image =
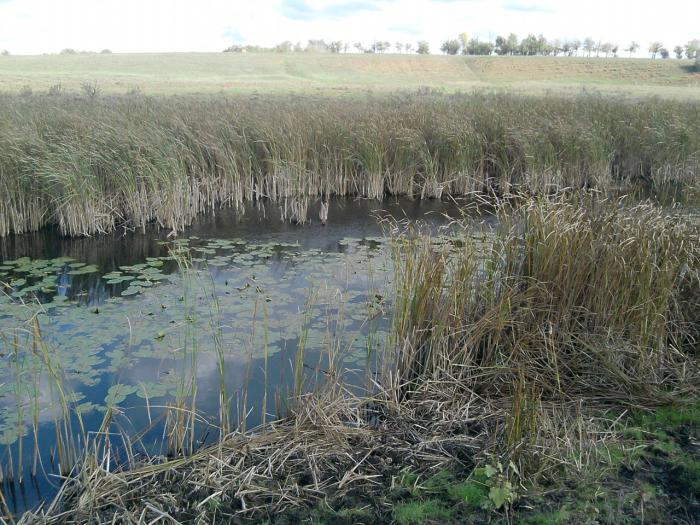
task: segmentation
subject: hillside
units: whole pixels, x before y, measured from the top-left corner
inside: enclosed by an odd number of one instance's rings
[[[594,59],[559,57],[464,57],[460,56],[288,54],[173,53],[169,54],[109,54],[18,56],[0,56],[0,91],[44,91],[59,82],[68,91],[78,90],[83,82],[96,82],[104,92],[121,93],[134,89],[153,94],[208,92],[260,91],[345,93],[366,90],[382,91],[411,90],[425,86],[453,91],[485,88],[535,93],[551,90],[559,92],[575,92],[584,89],[638,95],[652,94],[677,98],[700,98],[700,74],[691,72],[691,61],[632,59]]]

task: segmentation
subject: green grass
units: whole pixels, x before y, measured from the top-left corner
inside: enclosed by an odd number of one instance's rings
[[[451,518],[452,513],[443,503],[438,500],[430,500],[422,501],[413,501],[397,504],[394,508],[393,515],[395,520],[398,525],[422,525],[432,523],[443,523]]]
[[[357,93],[368,90],[381,91],[413,90],[424,86],[449,90],[498,89],[529,93],[548,91],[575,93],[584,88],[603,92],[639,95],[656,95],[677,98],[700,98],[700,74],[692,72],[692,61],[631,59],[603,59],[536,57],[467,57],[404,55],[340,55],[307,53],[287,54],[172,53],[168,54],[115,54],[12,56],[0,57],[0,90],[17,92],[27,88],[42,92],[59,83],[71,91],[77,91],[85,81],[96,82],[105,93],[124,93],[137,88],[148,94],[166,94],[232,92],[295,92],[333,94]]]

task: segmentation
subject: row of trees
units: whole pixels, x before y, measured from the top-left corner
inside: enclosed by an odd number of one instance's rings
[[[621,52],[628,53],[630,57],[642,48],[637,42],[632,42],[624,48],[615,43],[599,41],[589,38],[582,40],[549,40],[542,35],[531,34],[520,40],[516,34],[497,37],[494,42],[471,38],[465,33],[461,33],[457,38],[445,40],[439,50],[448,55],[495,55],[556,56],[617,57]],[[376,41],[369,45],[358,42],[353,43],[340,40],[328,42],[324,40],[309,40],[306,45],[285,41],[271,48],[247,45],[233,45],[223,51],[228,52],[299,52],[346,53],[350,51],[362,53],[384,53],[388,52],[430,54],[429,42],[420,41],[415,44],[407,42]],[[679,59],[685,58],[692,59],[700,57],[700,40],[695,39],[682,46],[678,45],[673,48],[673,55]],[[670,58],[672,52],[660,42],[652,42],[648,49],[652,58]]]
[[[270,48],[253,45],[233,45],[225,49],[224,52],[244,53],[249,52],[277,52],[281,53],[300,52],[346,53],[352,50],[361,53],[383,53],[394,50],[398,53],[407,53],[430,54],[430,48],[428,42],[420,41],[415,44],[408,42],[398,42],[392,43],[388,41],[376,41],[369,45],[358,41],[353,43],[340,40],[328,42],[324,40],[315,40],[311,39],[304,47],[300,42],[294,43],[290,41],[285,41]]]
[[[440,49],[443,53],[451,55],[461,54],[468,55],[520,55],[533,56],[537,55],[550,56],[594,56],[617,57],[621,50],[618,44],[600,41],[596,41],[590,37],[583,40],[548,40],[542,35],[538,36],[531,34],[520,41],[516,34],[511,34],[506,37],[498,36],[494,42],[483,42],[476,38],[469,39],[467,33],[462,33],[457,38],[444,41]],[[676,58],[680,59],[684,58],[693,59],[700,55],[700,40],[695,39],[689,42],[684,46],[677,45],[673,50]],[[671,54],[667,48],[660,42],[652,42],[649,48],[649,52],[653,58],[669,58]],[[632,56],[640,49],[640,45],[634,41],[622,50]]]

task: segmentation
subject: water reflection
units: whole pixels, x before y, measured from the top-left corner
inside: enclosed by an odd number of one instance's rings
[[[108,407],[119,408],[112,419],[119,429],[141,437],[135,448],[149,454],[165,454],[163,420],[168,404],[193,401],[203,420],[216,426],[222,391],[226,392],[232,426],[244,422],[247,429],[278,413],[294,383],[294,363],[303,335],[305,388],[313,388],[340,348],[347,369],[364,370],[381,349],[387,333],[390,307],[384,296],[391,279],[391,260],[376,214],[423,221],[433,228],[460,214],[456,203],[401,200],[384,201],[331,201],[328,223],[297,226],[279,221],[279,208],[269,203],[248,207],[242,215],[226,209],[204,216],[173,242],[160,230],[76,239],[60,238],[54,229],[0,240],[0,280],[8,285],[0,299],[0,437],[7,446],[3,458],[5,489],[17,513],[55,494],[57,488],[51,476],[58,470],[57,439],[61,407],[56,385],[60,384],[89,432],[101,427]],[[197,442],[215,438],[216,428],[203,423],[196,429]],[[171,252],[187,252],[187,272]],[[16,484],[21,470],[32,484]],[[368,312],[375,320],[367,324]]]

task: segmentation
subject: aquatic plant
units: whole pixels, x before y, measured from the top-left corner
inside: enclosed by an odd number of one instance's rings
[[[318,299],[312,292],[298,330],[301,349],[291,370],[294,376],[286,416],[247,433],[233,432],[202,451],[180,446],[176,459],[144,458],[141,466],[118,471],[106,469],[97,461],[85,462],[74,491],[61,494],[46,517],[26,517],[44,523],[102,521],[129,514],[146,521],[171,516],[172,520],[211,522],[223,517],[258,520],[284,512],[308,513],[317,503],[356,501],[406,517],[425,510],[436,496],[461,499],[469,511],[508,512],[521,493],[542,479],[550,488],[566,476],[606,476],[614,451],[624,450],[624,418],[626,410],[696,402],[698,396],[697,333],[700,292],[700,240],[697,226],[656,206],[602,198],[597,193],[574,193],[563,197],[524,197],[499,201],[496,207],[499,224],[487,223],[475,234],[474,223],[466,216],[442,235],[428,235],[397,224],[394,232],[393,321],[389,343],[364,392],[348,387],[341,371],[342,309],[335,309],[323,382],[307,385],[304,357],[310,336],[308,308]],[[383,505],[397,489],[422,497],[422,503],[407,501]],[[683,472],[693,480],[693,461],[683,459]],[[447,468],[457,468],[463,479],[445,475]]]
[[[90,235],[123,228],[142,229],[152,222],[177,234],[200,213],[223,206],[241,207],[244,202],[262,198],[279,202],[285,219],[301,223],[307,221],[310,199],[320,195],[356,196],[380,199],[388,194],[433,198],[482,191],[504,194],[518,190],[541,194],[564,188],[594,187],[605,190],[628,184],[658,185],[663,183],[696,184],[700,151],[700,104],[691,102],[593,97],[531,97],[511,95],[441,95],[428,92],[411,95],[345,98],[270,96],[151,98],[139,95],[88,97],[72,95],[20,97],[3,94],[0,100],[0,236],[31,231],[54,223],[64,235]]]

